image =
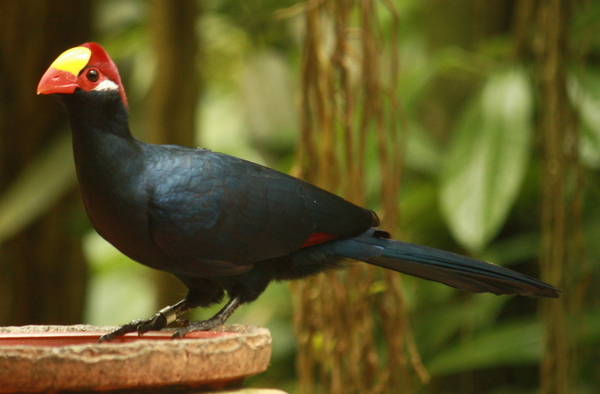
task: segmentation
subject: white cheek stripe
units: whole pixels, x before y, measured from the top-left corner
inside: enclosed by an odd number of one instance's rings
[[[106,79],[96,86],[93,90],[96,91],[107,91],[118,90],[118,85],[113,82],[113,81]]]

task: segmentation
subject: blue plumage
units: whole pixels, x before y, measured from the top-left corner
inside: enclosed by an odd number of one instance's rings
[[[38,86],[38,93],[60,94],[69,114],[73,137],[74,155],[83,201],[92,224],[98,233],[131,258],[143,264],[172,273],[190,289],[186,298],[174,306],[162,310],[150,319],[132,322],[101,338],[108,341],[123,333],[162,328],[188,310],[218,302],[227,294],[231,299],[222,310],[209,320],[193,323],[176,331],[175,336],[181,336],[190,331],[208,329],[224,322],[240,304],[255,300],[273,280],[299,279],[326,270],[342,267],[345,261],[353,259],[474,292],[490,292],[496,294],[516,294],[537,297],[558,297],[559,291],[550,285],[499,266],[443,251],[389,239],[389,234],[376,228],[380,222],[374,212],[357,206],[335,195],[303,181],[254,163],[219,153],[170,145],[151,145],[134,139],[129,130],[125,96],[116,68],[104,50],[96,44],[89,43],[77,48],[91,59],[78,75],[69,75],[65,70],[50,68]],[[109,77],[118,90],[94,90],[94,86]],[[93,80],[86,80],[89,67],[97,71]],[[54,65],[71,60],[58,58]]]

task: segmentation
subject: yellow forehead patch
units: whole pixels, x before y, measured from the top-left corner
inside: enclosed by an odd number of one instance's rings
[[[62,53],[49,67],[59,70],[68,72],[76,76],[86,66],[90,59],[91,55],[90,49],[83,47],[74,47]]]

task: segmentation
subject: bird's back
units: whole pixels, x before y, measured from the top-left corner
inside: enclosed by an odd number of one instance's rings
[[[150,232],[153,240],[163,252],[175,260],[179,270],[184,269],[209,272],[227,264],[246,265],[287,255],[300,249],[308,242],[319,242],[328,239],[358,235],[374,224],[374,217],[371,211],[355,206],[339,197],[294,178],[263,166],[230,156],[209,151],[171,146],[146,145],[147,162],[145,179],[148,186]]]

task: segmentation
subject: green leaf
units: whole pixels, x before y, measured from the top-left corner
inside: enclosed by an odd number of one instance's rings
[[[425,309],[419,311],[414,318],[413,326],[420,353],[426,359],[438,354],[440,350],[447,348],[452,341],[463,332],[479,331],[494,325],[501,310],[511,298],[507,297],[500,297],[490,294],[479,294],[464,300],[448,299],[443,302],[432,304]]]
[[[504,222],[519,192],[529,161],[532,132],[532,94],[525,70],[514,68],[491,75],[484,86],[481,93],[468,107],[459,122],[456,132],[456,138],[448,154],[441,177],[441,185],[440,202],[442,211],[453,235],[463,246],[473,251],[479,251],[496,235]]]
[[[20,231],[41,215],[68,191],[76,185],[76,175],[71,150],[71,140],[70,133],[61,133],[53,142],[28,165],[24,168],[10,187],[0,197],[0,244]]]
[[[542,351],[542,340],[540,322],[532,321],[521,321],[494,327],[476,334],[472,337],[446,350],[426,364],[426,368],[432,376],[439,376],[494,367],[534,364],[540,360]]]
[[[569,79],[569,93],[571,100],[579,115],[580,119],[581,132],[580,139],[580,156],[583,164],[591,168],[597,169],[600,168],[600,75],[592,72],[588,72],[578,76],[572,74]]]

